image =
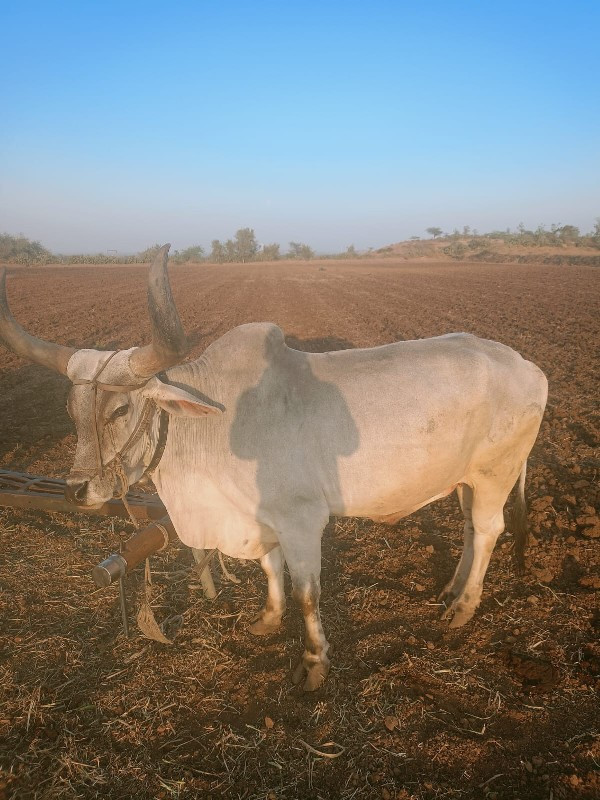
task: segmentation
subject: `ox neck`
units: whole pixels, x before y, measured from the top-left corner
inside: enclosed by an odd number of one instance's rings
[[[158,407],[153,400],[146,398],[143,403],[139,418],[131,434],[124,445],[116,453],[112,460],[115,463],[122,463],[128,452],[138,444],[142,438],[146,434],[151,444],[151,450],[152,454],[150,460],[143,470],[136,482],[140,481],[147,475],[151,476],[158,466],[161,460],[167,443],[170,417],[167,411]],[[158,411],[158,429],[154,443],[155,419]],[[167,376],[161,375],[161,379]]]

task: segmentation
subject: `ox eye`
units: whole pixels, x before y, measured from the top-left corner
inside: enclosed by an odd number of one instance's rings
[[[126,415],[129,409],[129,405],[125,403],[125,405],[118,407],[111,415],[110,419],[111,421]]]

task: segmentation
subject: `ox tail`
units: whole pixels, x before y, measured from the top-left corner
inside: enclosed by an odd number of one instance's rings
[[[518,574],[522,574],[525,569],[525,552],[527,547],[528,539],[527,507],[525,499],[525,483],[527,468],[527,461],[525,461],[520,473],[517,485],[517,491],[511,515],[511,528],[514,536],[513,553],[513,557],[516,570]]]

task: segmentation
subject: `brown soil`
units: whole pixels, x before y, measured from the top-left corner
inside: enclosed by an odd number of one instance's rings
[[[355,519],[332,520],[325,533],[322,609],[325,628],[335,650],[330,678],[319,692],[304,696],[290,684],[290,669],[301,653],[302,622],[292,603],[281,634],[256,640],[245,629],[266,591],[258,564],[227,561],[242,584],[224,583],[216,602],[204,600],[185,547],[154,559],[158,619],[181,614],[183,621],[173,647],[120,635],[117,591],[93,589],[89,569],[132,532],[126,523],[88,517],[1,510],[0,586],[0,800],[7,798],[423,798],[599,798],[598,690],[600,664],[598,590],[598,453],[597,363],[593,361],[599,338],[599,270],[587,267],[372,262],[174,267],[173,290],[196,353],[234,325],[260,319],[279,323],[293,346],[311,351],[361,346],[464,330],[505,342],[539,365],[551,381],[548,410],[530,462],[528,488],[534,537],[525,577],[516,577],[510,563],[511,533],[503,533],[490,565],[479,612],[465,628],[449,632],[434,598],[451,574],[461,546],[461,518],[455,498],[450,496],[390,528]],[[8,281],[15,316],[34,333],[77,346],[132,346],[148,339],[143,266],[18,269]],[[0,466],[52,475],[66,474],[76,440],[65,408],[66,380],[1,351]],[[133,604],[140,590],[137,572],[128,589]],[[334,756],[321,758],[305,745]]]

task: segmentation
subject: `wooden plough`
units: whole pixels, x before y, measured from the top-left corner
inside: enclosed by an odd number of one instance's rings
[[[122,618],[124,630],[128,634],[128,614],[125,601],[124,578],[136,566],[153,554],[163,549],[172,541],[177,541],[177,536],[164,507],[157,495],[130,490],[126,497],[132,515],[139,520],[148,519],[153,521],[126,541],[119,553],[113,553],[92,569],[92,578],[98,587],[105,587],[118,580],[120,591]],[[88,508],[71,504],[64,498],[65,480],[0,469],[0,506],[42,511],[118,517],[130,519],[128,511],[121,499],[113,498],[98,508]],[[206,597],[217,596],[208,563],[216,551],[211,551],[202,557],[202,551],[194,551]]]

